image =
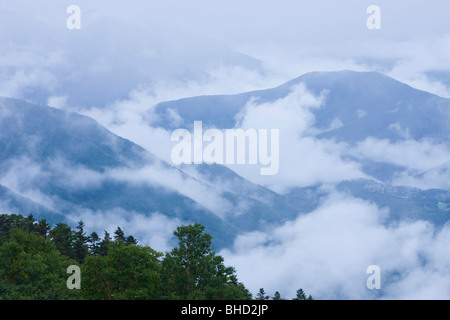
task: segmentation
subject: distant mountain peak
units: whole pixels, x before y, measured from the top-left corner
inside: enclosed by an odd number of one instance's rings
[[[450,99],[442,98],[427,92],[415,89],[410,86],[378,72],[365,72],[345,70],[328,72],[310,72],[274,88],[249,92],[233,95],[221,95],[194,97],[160,103],[155,108],[158,118],[152,125],[160,126],[169,129],[191,126],[193,122],[201,120],[207,125],[219,128],[232,128],[235,124],[236,115],[243,112],[248,102],[252,99],[258,103],[270,103],[283,98],[292,92],[293,86],[302,83],[313,95],[318,96],[326,91],[326,95],[322,107],[314,109],[315,124],[320,131],[325,131],[321,138],[333,138],[341,141],[354,142],[360,141],[370,136],[382,139],[401,140],[406,137],[403,133],[408,132],[408,136],[413,139],[430,138],[448,142],[450,135]],[[175,111],[185,122],[174,125],[170,119]],[[333,130],[327,130],[333,127],[333,123],[341,123]]]

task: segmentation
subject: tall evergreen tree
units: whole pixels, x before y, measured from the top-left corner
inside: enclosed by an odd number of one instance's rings
[[[126,240],[124,232],[120,227],[117,227],[117,228],[114,233],[114,239],[117,241],[125,242]]]
[[[269,298],[268,294],[267,296],[265,290],[262,288],[260,288],[259,291],[256,296],[256,300],[268,300]]]
[[[310,294],[307,298],[306,295],[306,294],[303,289],[299,288],[301,289],[298,289],[296,293],[296,297],[292,299],[295,300],[313,300],[312,296]]]
[[[111,238],[109,233],[105,230],[104,232],[104,236],[102,240],[99,245],[99,255],[104,256],[106,256],[108,252],[109,245],[111,241]]]
[[[128,245],[133,244],[133,245],[137,245],[138,243],[138,241],[133,237],[135,236],[129,235],[126,239],[125,243]]]
[[[50,229],[51,231],[51,226],[47,223],[46,219],[39,220],[35,227],[35,232],[39,235],[44,237],[44,238],[48,237],[49,233]]]
[[[74,259],[75,257],[73,248],[74,236],[72,229],[67,224],[63,223],[58,223],[49,233],[51,239],[60,253],[65,256]]]
[[[28,232],[34,232],[35,228],[34,223],[35,225],[36,220],[31,212],[27,217],[26,219],[27,221]]]
[[[273,297],[271,298],[274,300],[281,300],[281,296],[279,292],[280,291],[276,291]]]
[[[100,243],[100,238],[98,234],[96,232],[92,232],[90,236],[88,238],[89,245],[89,249],[92,254],[96,255],[100,254],[100,246],[99,241]]]
[[[77,230],[74,234],[74,243],[73,245],[74,257],[79,263],[83,263],[86,255],[88,254],[88,247],[87,243],[88,239],[84,231],[85,223],[81,220],[80,219],[77,226]]]

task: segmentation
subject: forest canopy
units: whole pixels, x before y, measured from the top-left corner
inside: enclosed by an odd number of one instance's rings
[[[134,236],[126,234],[119,226],[112,235],[104,230],[101,238],[97,232],[87,235],[85,231],[86,227],[83,221],[79,221],[75,229],[64,223],[59,223],[52,227],[45,219],[37,220],[31,215],[27,216],[1,214],[0,219],[0,300],[40,300],[45,299],[60,300],[64,299],[101,300],[246,300],[254,298],[244,284],[238,281],[234,267],[226,266],[223,258],[212,250],[212,236],[205,232],[205,227],[197,223],[179,227],[173,232],[178,241],[178,246],[165,253],[159,252],[148,246],[140,245]],[[74,265],[80,269],[80,290],[69,290],[67,283],[69,276],[67,268]],[[294,300],[312,300],[311,296],[307,297],[301,288]],[[261,288],[255,299],[270,299]],[[278,291],[271,299],[276,300],[282,299]]]

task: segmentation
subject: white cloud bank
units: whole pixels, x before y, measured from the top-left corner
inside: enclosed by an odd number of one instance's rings
[[[285,97],[274,102],[260,103],[252,100],[248,102],[245,108],[238,117],[236,127],[249,128],[257,128],[279,129],[280,135],[279,157],[280,161],[278,174],[273,176],[261,176],[257,170],[253,170],[247,166],[228,166],[239,174],[255,183],[266,185],[276,191],[283,192],[292,187],[301,187],[324,183],[332,183],[348,179],[366,177],[356,162],[344,160],[341,155],[345,152],[346,145],[326,140],[316,139],[313,135],[318,132],[314,125],[314,116],[312,111],[317,108],[321,108],[326,96],[326,92],[317,98],[309,92],[302,83],[293,87],[291,93]]]
[[[402,223],[388,225],[384,224],[389,214],[387,210],[378,208],[374,205],[346,195],[335,193],[314,211],[266,232],[256,232],[243,235],[236,240],[233,248],[221,251],[227,263],[236,267],[239,277],[255,295],[262,286],[270,296],[277,290],[286,298],[294,298],[297,288],[302,288],[317,299],[450,299],[450,276],[447,271],[450,266],[450,248],[446,244],[450,239],[450,226],[445,226],[440,230],[425,222]],[[370,265],[378,265],[381,270],[381,288],[378,292],[367,289],[366,282],[370,275],[365,272]]]

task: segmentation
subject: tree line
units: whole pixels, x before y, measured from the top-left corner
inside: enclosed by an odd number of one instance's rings
[[[254,298],[244,284],[238,281],[235,268],[224,265],[224,259],[212,250],[212,236],[205,232],[205,227],[198,224],[177,227],[174,233],[178,240],[178,246],[165,253],[159,252],[147,246],[140,245],[134,236],[127,235],[119,226],[112,235],[105,231],[102,238],[96,232],[86,235],[84,221],[79,221],[75,229],[64,223],[59,223],[52,228],[45,219],[37,220],[31,215],[27,216],[1,214],[0,219],[0,299],[20,300],[25,299],[36,300],[40,299],[127,300],[195,300],[199,299],[216,300],[249,300]],[[66,281],[69,276],[66,268],[71,265],[78,265],[81,271],[81,290],[71,290],[67,288]],[[281,300],[278,290],[271,299],[261,287],[254,300]],[[312,300],[300,288],[294,300]]]

